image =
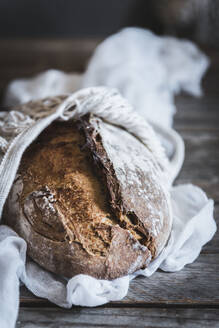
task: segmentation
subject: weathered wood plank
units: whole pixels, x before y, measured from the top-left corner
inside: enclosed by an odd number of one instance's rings
[[[212,240],[205,245],[202,250],[202,254],[217,254],[218,258],[218,263],[219,261],[219,231],[217,231],[214,236]],[[219,227],[219,205],[218,202],[215,206],[214,211],[214,217],[218,227]]]
[[[112,302],[115,304],[146,304],[150,305],[161,304],[163,305],[168,304],[179,304],[183,305],[187,304],[198,305],[205,305],[207,306],[213,304],[219,306],[219,281],[218,277],[219,267],[219,259],[218,254],[201,254],[195,262],[186,266],[183,270],[173,273],[169,273],[158,271],[155,274],[148,278],[142,277],[138,277],[131,282],[128,294],[121,302]],[[21,304],[26,305],[35,302],[36,304],[47,305],[47,300],[37,299],[24,292],[24,286],[21,295]]]
[[[185,151],[186,149],[185,157],[187,161],[196,162],[194,161],[201,162],[209,162],[214,163],[219,162],[219,152],[216,152],[217,149],[219,149],[219,127],[217,130],[205,129],[196,130],[191,128],[178,129],[178,131],[184,140],[185,144]],[[218,115],[219,118],[219,112]],[[219,103],[219,98],[218,101]]]
[[[179,175],[177,180],[176,180],[175,184],[188,183],[192,183],[201,187],[205,191],[207,192],[207,195],[217,201],[219,200],[219,193],[218,189],[219,181],[219,168],[218,163],[193,162],[185,161],[183,168]]]
[[[215,201],[219,201],[219,152],[216,150],[219,149],[219,130],[203,129],[199,130],[185,127],[178,130],[185,142],[185,161],[182,169],[175,183],[175,184],[192,183],[199,186],[206,192],[209,197],[214,199]]]
[[[22,308],[20,311],[16,327],[19,328],[39,328],[80,327],[134,327],[138,328],[143,327],[157,328],[161,327],[176,328],[180,327],[187,328],[204,328],[209,327],[214,328],[219,327],[219,310],[210,308],[200,309],[176,308],[135,308],[131,307],[119,308],[110,308],[100,307],[95,309],[83,308],[74,308],[70,310],[65,310],[49,308]]]
[[[218,53],[207,50],[206,49],[206,53],[211,55],[212,62],[209,70],[205,76],[202,83],[203,89],[203,96],[199,98],[195,97],[185,94],[181,94],[176,97],[175,100],[177,110],[177,114],[175,116],[174,125],[176,129],[182,127],[190,127],[194,129],[199,129],[208,127],[212,129],[214,128],[218,129],[219,117],[218,113],[219,95],[218,90],[219,72],[219,68]]]
[[[190,102],[186,103],[182,100],[184,99],[180,97],[176,102],[177,108],[177,112],[174,118],[174,128],[177,130],[181,128],[186,128],[184,127],[195,129],[206,129],[204,128],[218,129],[219,123],[218,108],[219,98],[215,99],[215,101],[211,103],[205,102],[204,97],[199,99],[191,97]]]
[[[202,254],[195,262],[187,266],[181,271],[173,273],[167,273],[160,271],[158,271],[149,278],[138,278],[134,280],[130,286],[129,293],[123,302],[142,302],[170,304],[213,304],[211,303],[219,304],[219,284],[218,273],[219,265],[218,254]]]

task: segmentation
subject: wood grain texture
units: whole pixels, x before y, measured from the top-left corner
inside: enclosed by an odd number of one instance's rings
[[[217,231],[213,239],[204,246],[202,250],[202,254],[216,254],[215,256],[219,264],[219,232]],[[219,225],[219,203],[217,203],[215,204],[214,213],[214,217],[216,221],[218,227]],[[218,294],[219,296],[219,292],[218,290]]]
[[[219,267],[218,254],[201,254],[197,260],[193,263],[188,265],[182,270],[178,272],[170,273],[164,272],[160,270],[155,273],[149,278],[139,277],[133,280],[130,284],[128,295],[121,301],[112,303],[116,304],[147,304],[152,306],[159,304],[165,305],[170,304],[178,304],[185,305],[187,304],[204,305],[208,306],[213,304],[219,307],[219,282],[218,275]],[[21,302],[25,305],[33,302],[37,305],[47,305],[47,300],[31,297],[29,291],[28,293],[22,292]]]
[[[184,140],[185,144],[185,161],[182,170],[175,183],[176,184],[192,183],[200,187],[207,193],[208,197],[213,198],[217,203],[219,200],[219,152],[216,150],[219,149],[219,129],[214,129],[206,128],[200,129],[186,128],[178,128],[178,132],[180,133]]]
[[[213,308],[206,308],[203,312],[198,309],[178,308],[135,308],[131,307],[119,308],[110,308],[100,307],[95,309],[85,308],[74,308],[70,310],[37,308],[31,309],[27,308],[23,308],[18,319],[16,328],[57,328],[61,327],[65,328],[74,327],[105,327],[112,328],[116,327],[157,328],[162,328],[166,327],[171,328],[176,328],[180,327],[187,328],[205,328],[209,327],[214,328],[219,327],[219,312]]]
[[[186,266],[182,271],[174,273],[166,273],[159,271],[149,278],[140,277],[131,282],[128,295],[124,300],[93,309],[75,307],[70,310],[62,310],[45,300],[33,296],[25,287],[21,287],[21,307],[17,327],[104,327],[211,327],[219,327],[219,281],[218,277],[219,265],[219,233],[216,233],[215,237],[204,247],[201,254],[195,262]],[[212,65],[203,81],[204,98],[196,98],[183,94],[176,97],[177,113],[174,120],[174,126],[184,139],[186,147],[186,156],[184,166],[175,184],[192,183],[199,186],[206,191],[207,195],[215,200],[215,219],[219,223],[219,96],[218,88],[219,82],[219,56],[217,51],[205,49],[212,61]],[[27,77],[49,68],[55,68],[67,71],[83,71],[92,52],[100,40],[26,40],[9,41],[0,41],[0,97],[9,80],[20,77]]]

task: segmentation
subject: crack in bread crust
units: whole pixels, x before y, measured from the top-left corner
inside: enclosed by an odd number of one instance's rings
[[[90,120],[95,119],[90,113],[80,120],[80,125],[82,129],[86,136],[86,148],[91,150],[94,162],[97,168],[97,172],[105,185],[110,202],[112,211],[114,212],[117,222],[121,228],[128,230],[137,241],[142,245],[147,247],[150,251],[152,255],[152,259],[155,255],[156,250],[154,247],[153,237],[149,233],[149,232],[143,225],[134,212],[130,212],[124,205],[122,196],[121,189],[119,182],[116,177],[114,169],[112,163],[108,157],[103,145],[101,136],[98,132],[98,130],[94,128],[94,126],[90,124]],[[103,172],[101,177],[99,172]],[[98,126],[98,118],[96,123]]]
[[[110,248],[111,240],[111,226],[118,224],[124,229],[128,229],[135,239],[141,242],[142,237],[135,227],[127,217],[125,221],[130,223],[125,226],[115,212],[114,215],[109,205],[109,195],[100,170],[95,169],[92,164],[91,155],[89,148],[85,147],[87,141],[82,131],[79,131],[77,126],[56,124],[56,130],[58,127],[58,132],[55,136],[51,136],[50,142],[47,141],[51,126],[45,133],[41,135],[40,139],[23,157],[22,164],[20,169],[25,183],[25,187],[21,197],[23,200],[23,210],[27,218],[37,232],[48,238],[59,241],[69,240],[69,242],[78,242],[86,252],[90,255],[106,257]],[[41,186],[40,192],[33,191],[39,186]],[[40,175],[36,174],[36,164]],[[55,231],[59,227],[61,232]],[[29,195],[30,187],[32,190]],[[119,200],[118,195],[114,194]],[[29,159],[31,156],[31,164]]]

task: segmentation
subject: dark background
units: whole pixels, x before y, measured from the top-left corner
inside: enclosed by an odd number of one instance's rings
[[[152,27],[159,32],[159,27],[156,23],[156,19],[153,14],[152,3],[150,0],[82,0],[74,1],[76,0],[0,0],[0,38],[29,37],[60,37],[64,38],[75,37],[94,37],[105,36],[113,33],[125,26],[132,26],[134,25]]]
[[[194,40],[199,43],[214,46],[219,46],[219,0],[107,0],[18,0],[0,0],[0,39],[17,38],[98,38],[102,38],[116,32],[123,27],[128,26],[137,26],[149,28],[159,34],[169,34],[188,38]]]

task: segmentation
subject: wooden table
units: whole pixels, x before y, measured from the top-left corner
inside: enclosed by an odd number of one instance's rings
[[[21,305],[17,327],[102,327],[214,327],[219,327],[219,234],[217,233],[212,241],[204,247],[198,259],[192,264],[186,266],[182,271],[174,273],[166,273],[159,271],[149,278],[140,277],[131,282],[129,292],[126,298],[119,302],[115,302],[96,308],[86,308],[74,307],[70,310],[63,310],[43,299],[36,298],[22,286],[21,291]],[[175,183],[178,184],[191,182],[203,188],[211,198],[215,199],[215,218],[219,222],[219,51],[204,49],[213,61],[211,67],[204,79],[203,83],[205,96],[199,99],[185,95],[181,95],[176,98],[177,113],[175,117],[174,127],[183,136],[186,147],[186,159],[181,173]],[[99,40],[34,40],[10,41],[0,41],[0,91],[2,96],[5,87],[10,80],[18,77],[29,76],[48,68],[56,68],[68,71],[84,71],[87,61]]]

